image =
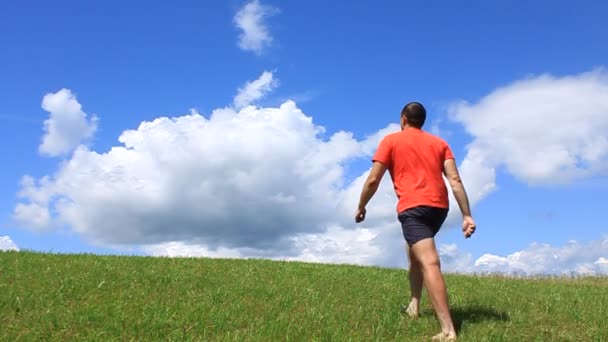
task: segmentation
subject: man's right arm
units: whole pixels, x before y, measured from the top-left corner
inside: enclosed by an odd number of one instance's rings
[[[462,230],[465,238],[469,238],[476,231],[476,225],[471,215],[468,197],[461,179],[454,158],[447,158],[444,163],[444,173],[452,189],[454,195],[457,201],[463,216]]]
[[[463,216],[470,217],[471,213],[467,194],[458,171],[456,164],[454,159],[447,159],[444,163],[444,173],[450,185],[457,202],[459,206]]]

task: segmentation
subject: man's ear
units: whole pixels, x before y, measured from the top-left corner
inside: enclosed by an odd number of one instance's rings
[[[407,124],[407,119],[405,115],[401,115],[400,121],[400,125],[402,130],[404,129],[406,124]]]

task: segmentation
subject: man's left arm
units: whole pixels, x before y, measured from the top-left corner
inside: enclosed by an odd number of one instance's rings
[[[386,165],[378,161],[374,161],[372,168],[368,177],[363,186],[362,193],[361,191],[360,199],[356,213],[355,219],[357,223],[361,222],[365,219],[366,209],[365,209],[368,203],[376,192],[380,184],[381,180],[385,173],[387,169]]]

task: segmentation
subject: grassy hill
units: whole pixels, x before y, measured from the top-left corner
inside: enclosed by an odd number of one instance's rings
[[[413,321],[399,313],[400,304],[406,304],[409,291],[404,270],[255,260],[191,259],[48,254],[25,252],[0,252],[0,341],[56,340],[227,341],[365,341],[388,340],[422,341],[440,330],[426,297],[421,318]],[[518,279],[448,275],[446,279],[454,316],[462,341],[608,341],[608,278],[560,279]]]

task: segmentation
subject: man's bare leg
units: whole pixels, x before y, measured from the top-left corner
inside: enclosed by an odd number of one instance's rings
[[[411,317],[415,318],[419,317],[421,296],[422,295],[423,281],[423,277],[421,265],[415,257],[408,245],[406,243],[406,249],[410,265],[409,270],[409,279],[411,295],[411,300],[408,306],[407,310],[407,314]]]
[[[441,273],[439,256],[436,249],[434,239],[429,238],[421,240],[413,245],[411,249],[414,259],[418,261],[422,270],[423,282],[426,288],[442,328],[442,332],[436,336],[436,338],[448,340],[456,337],[456,334],[450,313],[447,295],[447,291],[442,273]]]

